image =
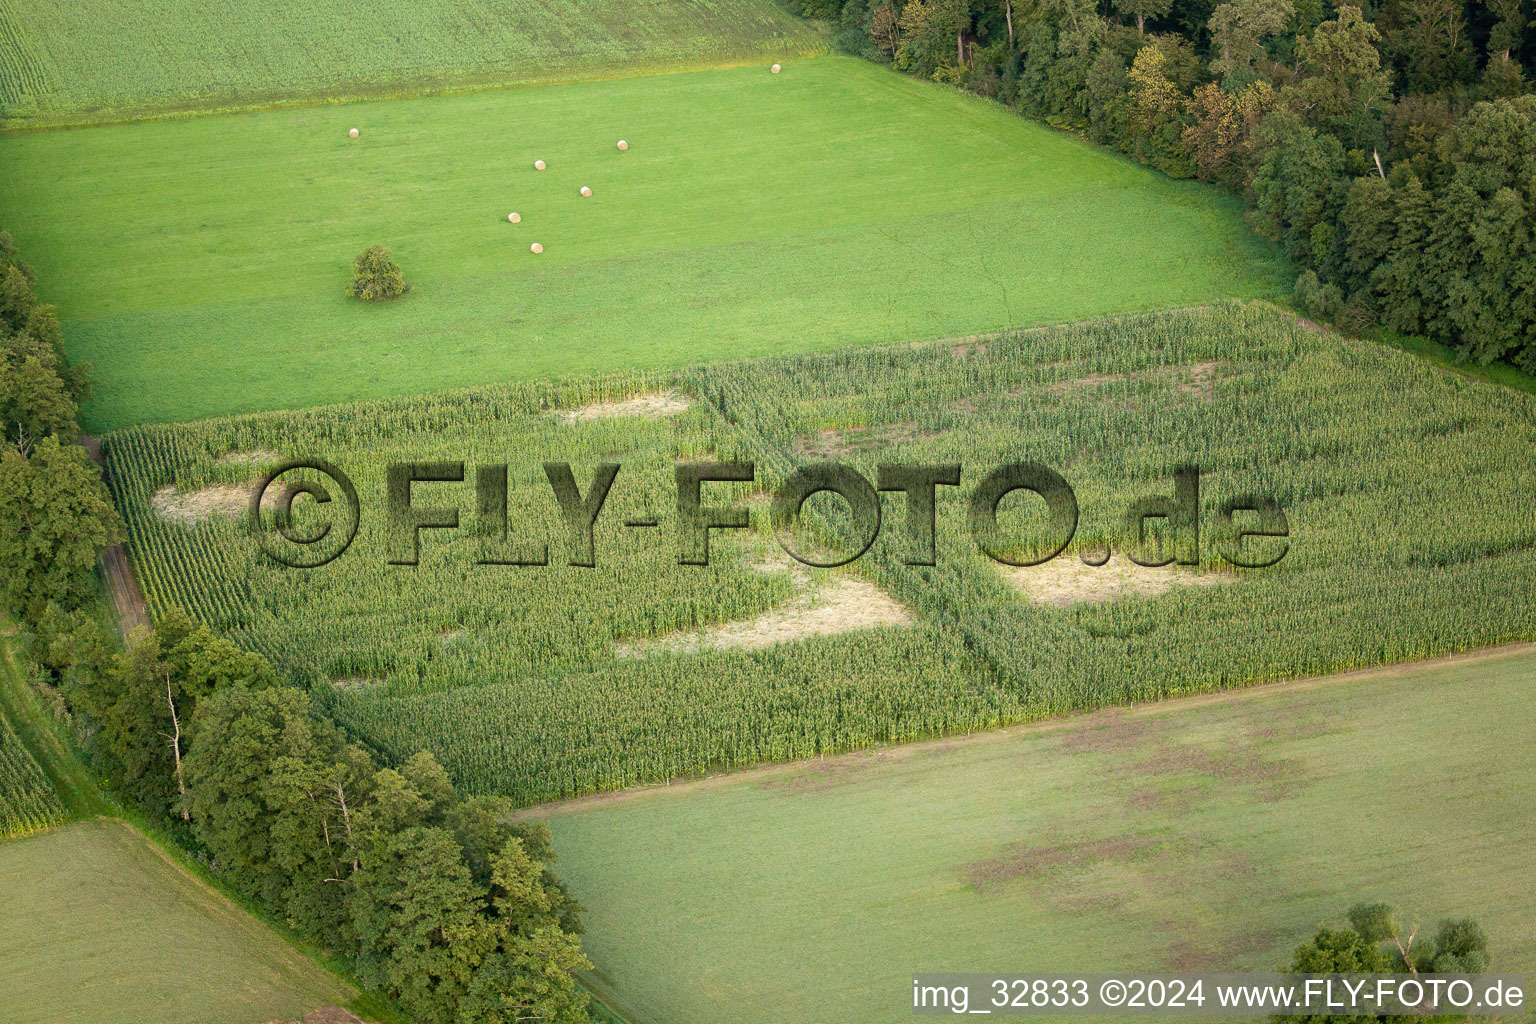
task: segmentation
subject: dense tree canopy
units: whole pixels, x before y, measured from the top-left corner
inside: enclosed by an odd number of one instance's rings
[[[122,539],[123,528],[98,471],[78,445],[77,406],[87,393],[87,367],[69,365],[64,358],[62,339],[53,310],[35,300],[33,270],[21,259],[8,233],[0,230],[0,564],[6,568],[0,580],[0,606],[35,630],[47,619],[51,635],[70,632],[76,623],[70,614],[94,591],[90,573],[100,551]]]
[[[70,366],[64,358],[62,336],[52,308],[39,303],[34,295],[34,272],[21,259],[8,233],[0,230],[0,430],[10,442],[24,447],[47,435],[58,434],[67,442],[75,439],[77,406],[87,393],[88,366]]]
[[[61,442],[56,434],[48,434],[34,444],[10,444],[0,451],[0,564],[6,568],[0,579],[0,598],[8,610],[29,622],[39,620],[50,603],[67,608],[76,607],[93,592],[91,573],[100,550],[122,540],[122,528],[98,470],[81,447]]]
[[[1359,6],[1320,0],[1048,0],[1026,5],[1007,0],[786,0],[807,16],[829,19],[843,47],[916,74],[960,85],[1124,151],[1172,176],[1198,176],[1245,192],[1256,229],[1282,243],[1298,263],[1297,302],[1354,330],[1379,322],[1398,330],[1432,334],[1479,361],[1503,360],[1536,372],[1536,242],[1536,128],[1529,68],[1536,66],[1536,34],[1529,31],[1526,0],[1392,0]]]
[[[1281,969],[1297,975],[1394,973],[1414,975],[1487,972],[1490,962],[1486,935],[1476,922],[1467,918],[1442,920],[1433,936],[1424,933],[1417,923],[1404,921],[1393,906],[1383,903],[1358,903],[1348,910],[1348,926],[1336,928],[1325,925],[1294,950],[1290,964]],[[1281,1014],[1271,1018],[1278,1024],[1341,1024],[1366,1019],[1355,1012],[1318,1012],[1303,1014]],[[1412,1016],[1372,1015],[1369,1019],[1394,1022],[1422,1019],[1421,1013]]]

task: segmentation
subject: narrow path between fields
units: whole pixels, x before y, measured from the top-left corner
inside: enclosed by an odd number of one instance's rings
[[[99,562],[115,608],[124,640],[135,628],[149,626],[146,600],[134,577],[124,543],[105,550],[100,557]],[[107,474],[99,438],[82,434],[79,441],[95,464],[102,469],[104,481]]]

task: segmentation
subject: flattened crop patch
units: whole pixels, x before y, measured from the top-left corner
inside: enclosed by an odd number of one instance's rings
[[[571,410],[560,411],[559,416],[563,421],[569,424],[596,420],[633,417],[655,419],[678,415],[690,409],[690,402],[683,396],[672,390],[663,390],[634,396],[626,399],[593,403]]]
[[[909,609],[875,585],[860,578],[844,577],[821,586],[804,589],[785,605],[763,613],[751,619],[721,624],[696,633],[680,634],[647,642],[618,644],[616,654],[622,658],[642,658],[662,652],[691,653],[707,650],[756,650],[809,637],[882,627],[910,625],[915,619]]]
[[[1032,603],[1043,606],[1066,607],[1082,604],[1099,604],[1125,597],[1154,598],[1180,586],[1211,586],[1232,580],[1233,576],[1180,566],[1143,567],[1122,556],[1116,556],[1102,566],[1091,566],[1070,555],[1062,555],[1036,566],[1000,566],[1006,576]]]
[[[216,516],[238,516],[248,511],[257,482],[253,480],[236,485],[218,484],[190,492],[182,492],[173,485],[162,486],[152,497],[152,506],[161,517],[187,525],[195,525]],[[273,486],[263,496],[263,508],[277,510],[284,496],[284,488]]]

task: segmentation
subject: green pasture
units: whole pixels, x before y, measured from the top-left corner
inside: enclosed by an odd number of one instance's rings
[[[97,388],[83,415],[90,431],[475,385],[940,337],[1288,290],[1291,275],[1277,251],[1245,228],[1237,199],[1171,180],[981,100],[850,58],[789,62],[780,76],[758,66],[657,77],[0,137],[0,218],[36,267],[43,299],[57,305],[72,356],[92,363]],[[413,291],[376,307],[344,297],[353,256],[375,241],[392,248]]]
[[[151,843],[121,822],[100,819],[67,825],[37,835],[0,843],[0,921],[0,962],[6,965],[5,999],[0,1004],[0,1019],[12,1024],[244,1024],[275,1019],[297,1019],[324,1003],[344,1003],[356,994],[238,908],[175,865]]]
[[[110,482],[128,527],[130,553],[154,614],[176,605],[267,657],[391,761],[429,748],[467,791],[503,793],[525,803],[863,747],[962,733],[1073,711],[1331,672],[1536,637],[1531,581],[1536,570],[1536,397],[1461,378],[1394,349],[1317,332],[1268,303],[1232,303],[921,346],[870,347],[714,365],[676,374],[616,375],[126,429],[105,438]],[[961,486],[939,488],[935,566],[911,565],[904,496],[887,493],[879,539],[850,567],[792,575],[768,525],[767,495],[797,466],[829,460],[849,464],[873,481],[880,463],[961,464]],[[282,458],[327,459],[355,480],[362,512],[355,544],[325,567],[298,571],[260,553],[245,521],[252,482]],[[967,509],[980,478],[1005,462],[1044,462],[1073,486],[1081,512],[1072,546],[1046,566],[1008,571],[979,551]],[[909,621],[812,636],[792,633],[757,648],[687,648],[710,628],[749,624],[849,581],[877,587],[908,611]],[[1150,531],[1190,565],[1142,570],[1155,589],[1085,596],[1077,587],[1128,567],[1125,512],[1136,500],[1173,493],[1176,467],[1200,467],[1200,533]],[[676,464],[711,460],[754,462],[756,483],[708,484],[703,503],[748,509],[752,531],[714,531],[709,567],[679,565]],[[413,504],[458,511],[461,529],[422,531],[419,566],[391,564],[385,469],[394,463],[463,461],[464,482],[416,484]],[[1245,494],[1274,499],[1288,516],[1287,554],[1273,568],[1240,570],[1223,561],[1216,516],[1222,504]],[[585,495],[601,462],[621,465],[595,529],[595,568],[578,567],[542,463],[566,461]],[[1015,560],[1043,536],[1042,502],[1019,491],[999,506],[1006,551]],[[475,480],[481,467],[506,465],[509,537],[481,518]],[[806,505],[817,543],[845,551],[850,529],[838,500],[822,494]],[[593,402],[665,393],[675,415],[591,416]],[[333,509],[298,499],[302,530]],[[1116,553],[1102,571],[1083,566],[1108,544]],[[549,565],[487,564],[534,556],[547,547]],[[1244,550],[1273,556],[1275,542],[1257,538]],[[659,528],[624,526],[644,516]]]
[[[596,966],[589,983],[637,1024],[751,1024],[812,1019],[867,1024],[908,1020],[913,972],[1005,972],[1271,970],[1288,962],[1291,949],[1358,899],[1391,901],[1430,928],[1442,917],[1473,915],[1488,931],[1495,969],[1525,973],[1536,967],[1536,905],[1529,881],[1529,839],[1536,824],[1527,753],[1536,743],[1536,654],[1518,653],[1155,707],[1115,710],[961,742],[881,750],[547,809],[563,874],[587,906],[584,946]]]
[[[772,0],[375,0],[364,7],[342,0],[281,0],[262,4],[202,3],[187,0],[6,0],[0,3],[0,124],[25,126],[124,119],[185,111],[247,108],[280,103],[615,75],[795,57],[825,49],[821,36]]]

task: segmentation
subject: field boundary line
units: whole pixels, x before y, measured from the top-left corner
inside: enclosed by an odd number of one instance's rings
[[[400,83],[352,92],[287,96],[279,95],[242,104],[172,106],[160,109],[130,110],[99,109],[34,120],[0,119],[0,135],[196,119],[273,111],[317,109],[366,103],[404,101],[531,88],[608,82],[749,67],[774,58],[808,60],[839,56],[823,41],[823,46],[799,51],[766,50],[761,53],[717,60],[635,67],[615,67],[587,72],[554,73],[548,77],[499,77],[483,79],[468,77],[436,86],[405,87]]]
[[[133,574],[125,541],[102,551],[98,563],[115,608],[122,637],[125,641],[135,628],[148,627],[150,623],[145,596]],[[104,483],[108,480],[107,466],[102,453],[100,438],[82,434],[79,442],[94,463],[101,469]]]
[[[15,733],[37,763],[72,817],[82,819],[112,813],[108,800],[101,794],[89,772],[44,714],[43,710],[22,672],[13,650],[11,637],[0,631],[0,713],[6,717]],[[0,627],[13,628],[8,620],[0,616]]]
[[[360,993],[358,986],[327,967],[295,946],[284,932],[256,916],[216,885],[191,870],[154,838],[122,818],[100,816],[97,821],[114,823],[122,827],[134,841],[146,847],[173,872],[189,883],[204,896],[204,902],[210,905],[209,916],[222,916],[233,927],[252,935],[260,935],[264,941],[271,938],[274,951],[280,947],[282,959],[289,967],[317,969],[327,974],[356,998]]]
[[[791,773],[808,764],[849,762],[879,754],[882,758],[904,758],[935,750],[994,743],[1017,735],[1046,734],[1086,727],[1096,722],[1133,720],[1203,708],[1249,702],[1270,697],[1405,676],[1425,671],[1536,656],[1536,641],[1521,641],[1485,648],[1322,675],[1300,677],[1246,685],[1129,705],[1112,705],[986,730],[901,743],[886,743],[824,757],[754,766],[671,783],[658,783],[525,806],[514,812],[513,820],[541,820],[608,804],[625,803],[663,794],[707,790]]]

